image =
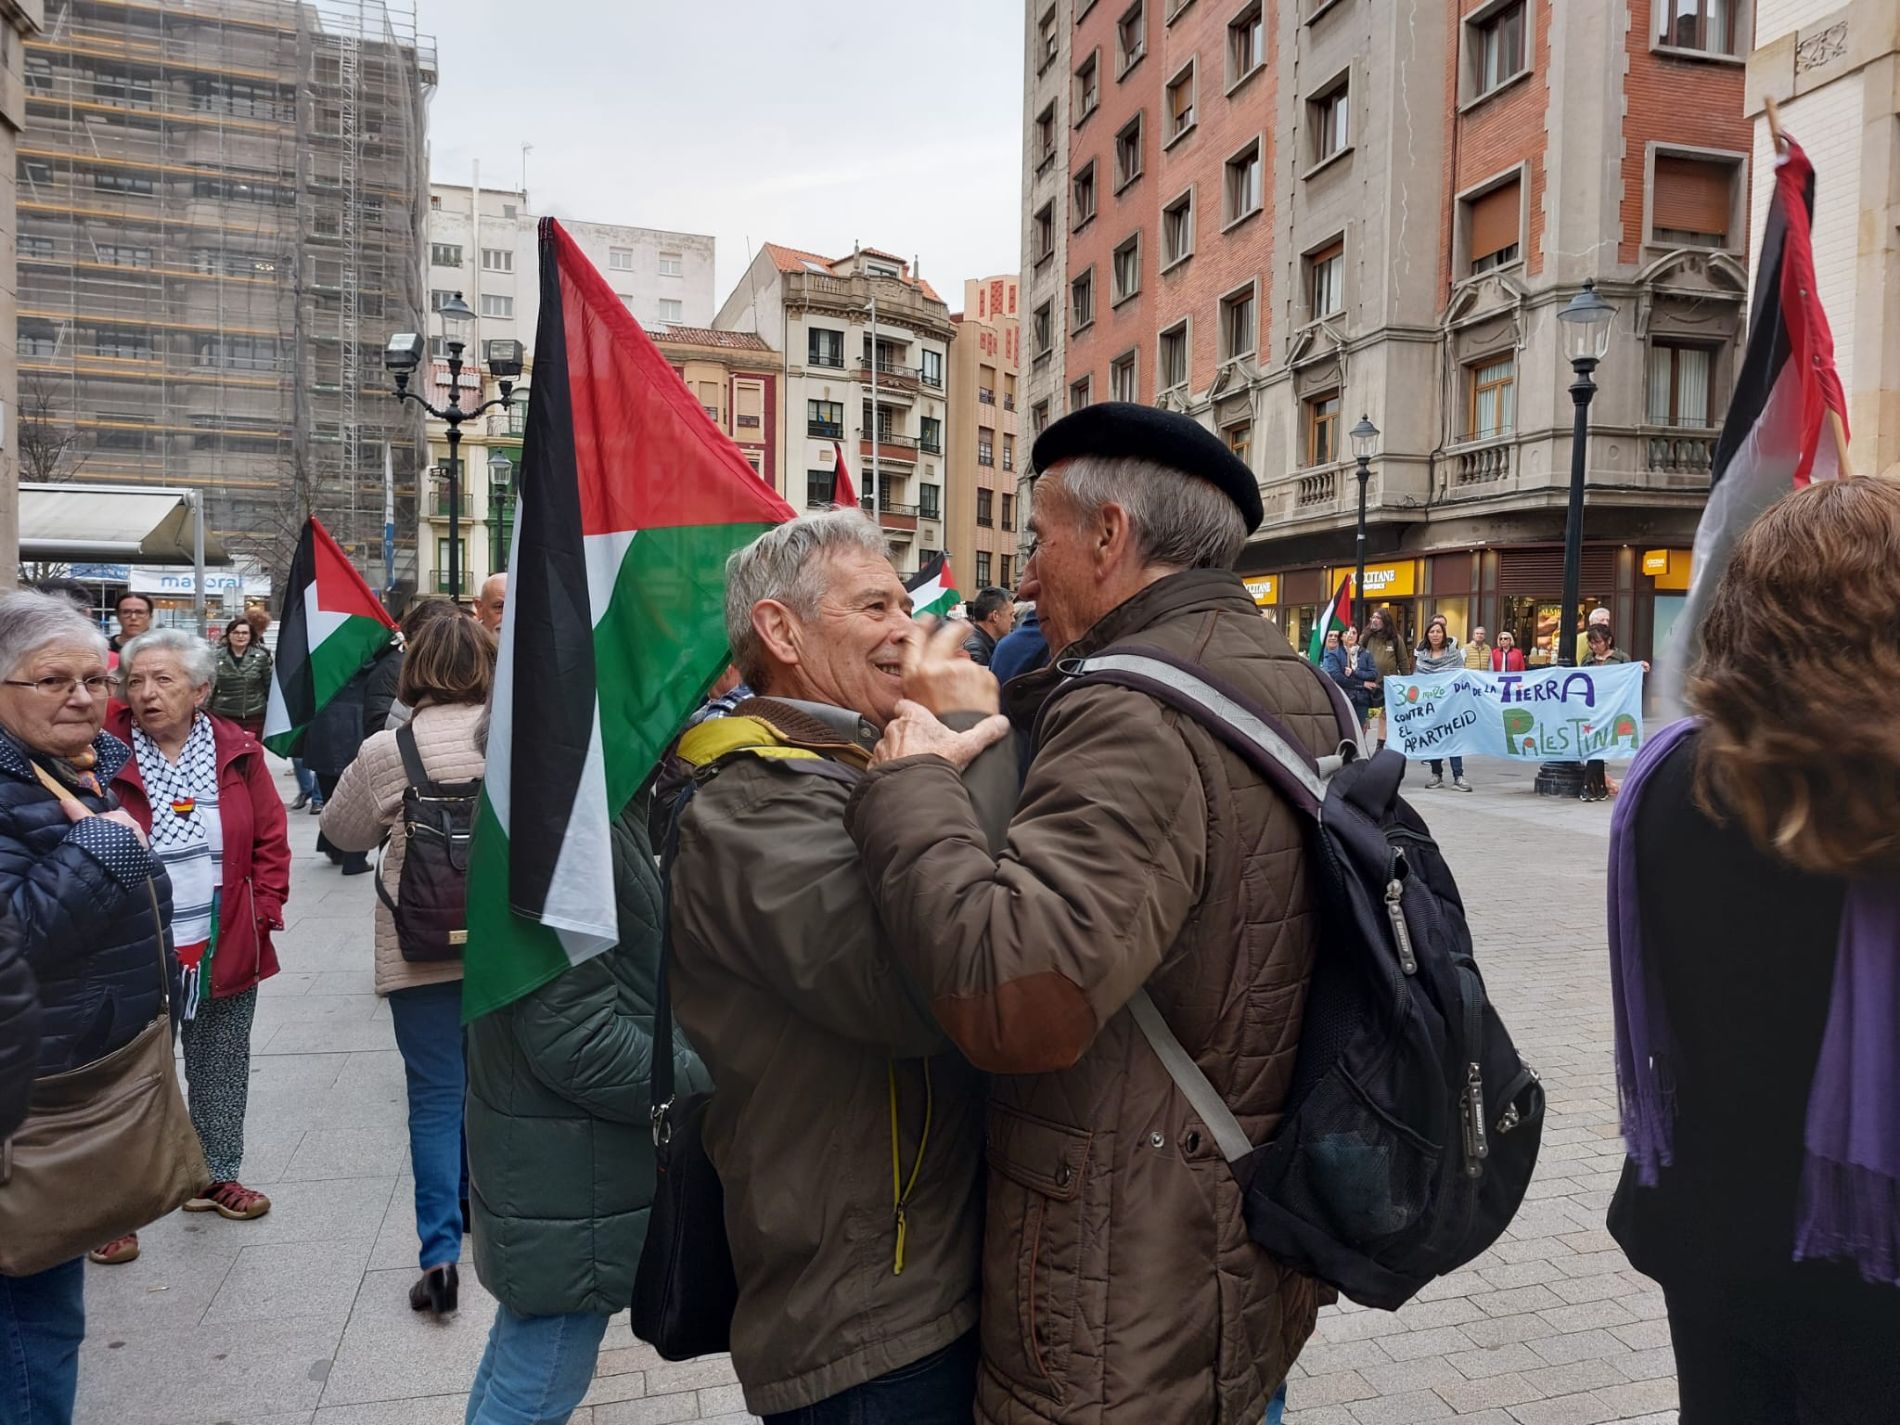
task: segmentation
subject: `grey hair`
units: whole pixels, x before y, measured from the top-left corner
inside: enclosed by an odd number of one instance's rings
[[[121,681],[128,679],[139,655],[147,651],[167,651],[176,653],[193,688],[207,686],[214,681],[216,674],[216,653],[206,641],[178,628],[159,628],[140,635],[126,642],[121,648],[119,670]]]
[[[1213,484],[1154,461],[1139,458],[1084,455],[1067,460],[1051,472],[1075,505],[1076,518],[1086,521],[1108,503],[1119,505],[1129,514],[1137,552],[1145,563],[1179,569],[1232,567],[1245,544],[1247,532],[1236,504]]]
[[[763,647],[751,621],[752,608],[763,599],[783,603],[803,619],[815,616],[823,589],[816,564],[822,554],[855,551],[889,559],[889,550],[883,532],[860,510],[845,508],[800,516],[773,528],[733,554],[726,564],[727,588],[725,612],[732,659],[749,685],[761,689],[766,671]]]
[[[78,643],[90,646],[103,658],[108,650],[107,641],[95,622],[77,610],[68,598],[24,589],[0,595],[0,677],[11,678],[29,655],[53,643]]]

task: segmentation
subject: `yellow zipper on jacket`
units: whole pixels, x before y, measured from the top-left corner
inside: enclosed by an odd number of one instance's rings
[[[929,1058],[922,1060],[926,1093],[926,1110],[918,1147],[907,1183],[903,1178],[901,1164],[899,1105],[894,1059],[887,1060],[887,1076],[890,1108],[894,1209],[896,1235],[893,1275],[901,1275],[904,1268],[907,1234],[907,1204],[918,1180],[931,1126],[934,1101]]]

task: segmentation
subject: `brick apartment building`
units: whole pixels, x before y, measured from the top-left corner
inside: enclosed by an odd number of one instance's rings
[[[1259,603],[1298,641],[1352,560],[1359,486],[1346,432],[1365,414],[1381,429],[1368,483],[1368,593],[1413,632],[1442,611],[1461,640],[1473,624],[1510,628],[1540,658],[1562,621],[1558,602],[1573,409],[1556,316],[1588,277],[1617,309],[1610,350],[1598,369],[1587,462],[1584,604],[1610,603],[1621,645],[1643,654],[1660,645],[1686,586],[1688,542],[1707,487],[1709,459],[1736,370],[1745,315],[1751,142],[1742,96],[1754,14],[1751,0],[1460,0],[1441,6],[1377,0],[1027,0],[1023,289],[1028,430],[1097,399],[1131,399],[1187,412],[1219,432],[1257,471],[1268,517],[1242,561]]]
[[[945,484],[948,551],[963,592],[971,598],[984,587],[1000,586],[1013,592],[1020,575],[1020,486],[1028,463],[1019,422],[1019,279],[1012,275],[965,281],[963,312],[950,318],[957,331],[950,353],[948,474]]]

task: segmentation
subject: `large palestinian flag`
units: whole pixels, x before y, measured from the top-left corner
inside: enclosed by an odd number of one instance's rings
[[[922,566],[917,573],[904,582],[913,599],[913,615],[943,617],[950,613],[961,599],[946,553],[940,552]]]
[[[1698,629],[1704,610],[1743,533],[1773,502],[1816,479],[1839,479],[1847,435],[1845,394],[1835,366],[1832,333],[1818,295],[1811,236],[1816,174],[1802,148],[1786,138],[1777,160],[1749,322],[1749,340],[1733,395],[1712,458],[1710,494],[1694,540],[1691,585],[1661,669],[1664,712],[1673,715],[1700,642]],[[1832,419],[1839,445],[1826,429]]]
[[[263,734],[264,745],[280,755],[291,756],[300,745],[303,732],[335,694],[389,642],[396,627],[372,590],[315,516],[308,517],[288,574],[275,654],[273,676]]]
[[[718,429],[562,227],[546,218],[539,225],[540,311],[520,491],[481,802],[472,851],[464,990],[465,1019],[500,1008],[619,940],[609,831],[675,733],[728,663],[724,618],[725,562],[731,553],[794,512],[756,475],[732,441]]]
[[[1307,650],[1308,660],[1316,665],[1322,661],[1327,633],[1333,631],[1344,632],[1352,623],[1352,575],[1343,577],[1324,615],[1315,623]]]

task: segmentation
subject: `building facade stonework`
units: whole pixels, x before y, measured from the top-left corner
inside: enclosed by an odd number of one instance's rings
[[[1021,489],[1029,457],[1021,427],[1019,279],[1012,274],[965,281],[963,311],[951,319],[957,328],[950,361],[948,474],[946,488],[951,566],[967,597],[993,585],[1013,592],[1020,575]]]

